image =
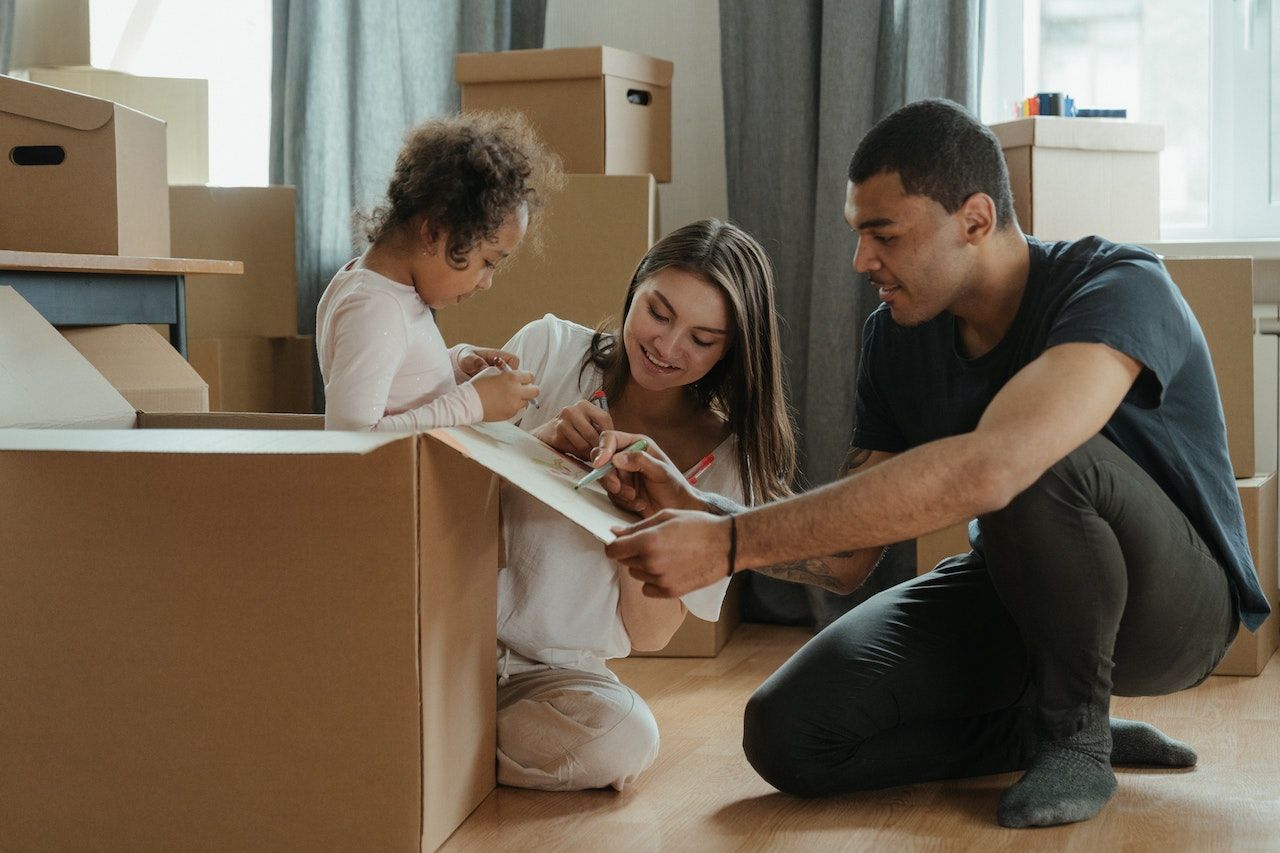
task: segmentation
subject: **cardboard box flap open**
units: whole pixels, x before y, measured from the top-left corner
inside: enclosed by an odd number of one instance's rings
[[[458,84],[469,84],[601,77],[607,75],[664,87],[671,86],[674,68],[673,62],[606,46],[517,50],[486,53],[469,53],[456,55],[455,75]]]
[[[136,411],[86,359],[11,287],[0,286],[0,427],[130,428],[135,425]]]
[[[1028,146],[1091,150],[1159,152],[1164,148],[1164,127],[1157,125],[1110,119],[1089,119],[1058,117],[1032,117],[991,125],[991,129],[1004,149]]]
[[[126,109],[106,100],[36,83],[22,81],[0,74],[0,111],[84,131],[98,129],[111,120],[117,108]]]

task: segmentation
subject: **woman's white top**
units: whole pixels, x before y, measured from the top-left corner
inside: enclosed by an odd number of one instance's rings
[[[335,275],[317,304],[316,343],[326,397],[325,428],[339,430],[413,432],[482,421],[483,410],[478,393],[457,363],[463,344],[447,349],[429,308],[412,286],[398,283],[366,268],[353,268],[354,260]]]
[[[551,509],[513,487],[503,483],[501,494],[507,565],[499,571],[498,634],[500,644],[524,659],[554,666],[603,671],[605,659],[627,656],[632,648],[619,612],[619,565],[605,557],[601,542]],[[556,418],[562,409],[588,397],[601,386],[601,373],[593,366],[581,371],[594,332],[550,314],[524,327],[504,348],[520,357],[520,369],[532,372],[539,388],[540,408],[527,407],[516,423],[529,432]],[[698,479],[698,488],[743,501],[736,457],[736,440],[731,436],[714,450],[715,461]],[[716,622],[728,584],[728,578],[681,597],[693,616]]]

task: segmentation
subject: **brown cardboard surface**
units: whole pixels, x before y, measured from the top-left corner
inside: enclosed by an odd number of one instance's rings
[[[547,144],[561,155],[568,172],[623,175],[652,174],[660,182],[671,181],[671,80],[674,66],[668,61],[607,47],[589,47],[460,54],[455,59],[455,74],[461,89],[462,110],[516,110],[525,114]]]
[[[437,315],[437,323],[447,342],[500,347],[525,324],[548,313],[591,327],[620,313],[628,284],[640,259],[652,244],[655,236],[656,189],[650,176],[568,175],[565,190],[551,200],[542,223],[544,246],[540,256],[524,249],[502,264],[495,274],[493,288]]]
[[[164,122],[107,101],[0,75],[0,134],[9,150],[23,146],[56,146],[66,151],[65,160],[59,165],[18,166],[11,155],[0,159],[0,239],[0,249],[148,257],[169,257],[169,222]]]
[[[287,338],[239,337],[192,339],[187,343],[190,364],[209,385],[209,407],[211,411],[309,413],[312,407],[312,361],[315,355],[312,336]]]
[[[289,186],[246,187],[171,186],[169,192],[173,252],[178,256],[243,260],[245,273],[240,277],[188,275],[186,279],[188,334],[194,338],[242,336],[292,337],[297,335],[297,295],[295,245],[295,191]]]
[[[663,649],[649,652],[633,650],[630,657],[715,657],[728,641],[734,631],[741,622],[741,600],[739,583],[731,582],[723,603],[719,619],[715,622],[709,622],[688,614],[680,627]]]
[[[1118,241],[1140,242],[1159,239],[1159,153],[1165,138],[1161,126],[1101,119],[1070,119],[1055,117],[1033,117],[990,126],[1004,150],[1017,217],[1022,230],[1044,240],[1065,240],[1096,234]]]
[[[1231,648],[1214,671],[1216,675],[1256,676],[1262,671],[1280,643],[1280,605],[1278,601],[1277,496],[1277,475],[1273,473],[1236,481],[1245,517],[1249,546],[1263,590],[1273,611],[1257,632],[1250,633],[1242,626]]]
[[[1275,345],[1270,341],[1254,341],[1252,260],[1248,258],[1164,258],[1164,264],[1203,329],[1213,362],[1226,420],[1229,450],[1236,477],[1247,477],[1264,468],[1262,463],[1274,455],[1276,413],[1273,396],[1255,397],[1255,374],[1274,375]]]
[[[209,181],[209,130],[208,81],[200,79],[141,76],[89,66],[87,61],[83,63],[66,63],[53,67],[30,67],[25,74],[31,81],[90,95],[114,102],[165,122],[167,157],[167,184],[203,184]]]
[[[64,328],[61,333],[136,410],[150,412],[208,412],[208,385],[167,340],[146,325],[119,325],[115,326]]]
[[[916,538],[916,551],[917,576],[933,569],[945,558],[959,554],[966,554],[971,550],[968,540],[968,521]]]
[[[5,287],[0,274],[0,395],[0,427],[128,428],[135,424],[135,408],[102,378],[94,367],[59,335],[38,312],[10,287]]]

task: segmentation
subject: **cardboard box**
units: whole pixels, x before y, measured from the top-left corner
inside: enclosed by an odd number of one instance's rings
[[[1273,611],[1257,632],[1250,632],[1242,626],[1231,648],[1214,671],[1215,675],[1255,676],[1261,673],[1280,643],[1280,604],[1277,591],[1278,579],[1277,474],[1272,473],[1236,481],[1244,513],[1249,546],[1263,591]]]
[[[0,248],[16,250],[152,257],[169,257],[169,216],[164,122],[108,101],[0,75],[0,138],[8,156],[0,158]]]
[[[51,372],[43,366],[88,364],[9,288],[0,288],[0,481],[16,485],[20,499],[0,503],[0,756],[0,850],[68,850],[91,841],[96,850],[435,850],[494,787],[496,690],[494,659],[499,527],[496,466],[517,485],[540,495],[538,477],[558,487],[548,505],[575,504],[597,537],[621,518],[602,493],[578,492],[535,459],[505,468],[505,442],[453,433],[381,435],[320,430],[322,416],[136,413],[96,372]],[[9,429],[31,421],[13,399],[38,408],[58,394],[70,419],[125,429]],[[45,396],[19,393],[43,378],[52,386]]]
[[[628,285],[639,261],[654,242],[656,222],[656,188],[651,176],[568,175],[565,190],[551,199],[540,228],[544,243],[541,255],[524,248],[498,267],[492,289],[436,315],[444,339],[451,344],[462,342],[499,347],[527,323],[549,313],[591,327],[620,314]]]
[[[1030,117],[990,126],[1004,150],[1013,194],[1015,212],[1022,230],[1043,240],[1070,240],[1096,233],[1114,241],[1135,242],[1159,240],[1159,152],[1164,148],[1164,131],[1162,126],[1112,120],[1052,117]]]
[[[63,336],[136,410],[150,412],[209,412],[209,386],[166,339],[146,325],[118,325],[114,326],[66,328],[61,330]]]
[[[1253,295],[1253,261],[1249,258],[1164,258],[1164,264],[1200,323],[1210,350],[1225,415],[1232,466],[1237,477],[1248,477],[1259,471],[1274,470],[1277,466],[1277,424],[1280,417],[1277,401],[1277,342],[1275,336],[1255,334]]]
[[[209,114],[208,81],[201,79],[138,76],[117,71],[88,67],[86,62],[77,67],[30,67],[24,74],[30,81],[94,96],[117,103],[166,122],[167,182],[171,184],[203,184],[209,181]],[[182,257],[214,257],[206,255],[178,255]]]
[[[516,110],[525,113],[545,142],[562,156],[567,172],[632,175],[651,174],[660,182],[671,181],[671,83],[674,65],[668,61],[604,46],[459,54],[455,61],[455,76],[461,88],[462,110]]]
[[[740,585],[736,582],[731,582],[723,603],[719,619],[715,622],[707,622],[688,613],[683,623],[664,648],[657,651],[645,652],[633,650],[630,657],[715,657],[728,641],[734,631],[741,622],[741,608]]]
[[[188,342],[189,363],[209,385],[209,407],[210,411],[309,413],[313,407],[313,385],[314,339],[310,336],[283,338],[243,337],[192,339]]]
[[[237,336],[292,337],[298,334],[294,187],[243,187],[170,186],[169,195],[173,253],[181,257],[230,259],[244,261],[244,275],[237,277],[189,275],[186,279],[188,333],[192,338]]]
[[[917,538],[916,547],[917,575],[931,571],[945,558],[959,554],[966,554],[971,550],[968,540],[968,521]]]
[[[87,65],[91,63],[90,17],[89,0],[16,0],[13,21],[12,44],[9,67],[13,69],[54,65]]]

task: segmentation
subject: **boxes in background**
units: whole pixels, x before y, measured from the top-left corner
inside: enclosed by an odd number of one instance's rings
[[[61,333],[136,410],[147,412],[209,412],[209,392],[207,384],[167,340],[146,325],[118,325],[114,326],[63,328]]]
[[[168,190],[174,256],[243,260],[244,274],[238,277],[188,275],[185,280],[189,337],[253,336],[268,337],[291,337],[297,335],[297,296],[295,239],[295,193],[292,186],[236,187],[172,186]]]
[[[189,339],[188,350],[191,367],[209,384],[209,411],[307,413],[313,409],[312,386],[314,351],[314,340],[310,335],[285,338],[239,337]]]
[[[35,66],[66,65],[87,65],[91,63],[90,17],[89,0],[16,0],[13,19],[12,50],[9,61],[9,68],[20,69]]]
[[[0,162],[0,248],[31,251],[153,257],[169,257],[169,214],[164,122],[109,101],[0,75],[0,137],[8,150]]]
[[[1165,267],[1187,301],[1203,330],[1210,350],[1226,420],[1228,444],[1233,469],[1237,477],[1248,477],[1259,471],[1274,470],[1277,466],[1277,425],[1280,415],[1277,409],[1277,342],[1274,336],[1254,334],[1253,276],[1251,258],[1164,258]]]
[[[1272,473],[1236,481],[1244,514],[1250,551],[1265,595],[1273,611],[1257,632],[1250,632],[1242,626],[1231,648],[1214,671],[1215,675],[1255,676],[1261,673],[1280,643],[1280,611],[1277,588],[1278,583],[1277,514],[1277,475]]]
[[[945,558],[959,554],[966,554],[971,550],[968,539],[968,521],[916,538],[917,575],[930,571]]]
[[[604,46],[459,54],[455,61],[455,77],[461,88],[462,110],[515,110],[524,113],[550,147],[561,155],[567,172],[628,175],[653,174],[660,183],[671,181],[671,83],[674,65],[668,61]]]
[[[167,183],[202,184],[209,181],[209,126],[208,81],[201,79],[138,76],[117,71],[87,67],[87,62],[79,67],[30,67],[25,70],[25,76],[34,82],[90,95],[114,102],[166,122]],[[188,257],[213,257],[204,255],[176,255]]]
[[[1164,147],[1164,127],[1124,121],[1053,117],[1030,117],[990,126],[1004,150],[1013,194],[1015,212],[1022,230],[1043,240],[1068,240],[1096,233],[1114,241],[1135,242],[1159,240],[1159,153]]]
[[[723,603],[719,619],[715,622],[707,622],[688,613],[681,626],[663,649],[650,652],[632,651],[629,657],[715,657],[728,641],[734,631],[741,622],[741,600],[739,583],[735,580],[730,584]]]
[[[497,269],[493,288],[437,315],[437,322],[446,342],[501,346],[524,325],[549,313],[590,327],[620,314],[631,275],[655,239],[656,189],[651,176],[568,175],[565,190],[551,199],[540,227],[544,245],[540,256],[525,247]]]

